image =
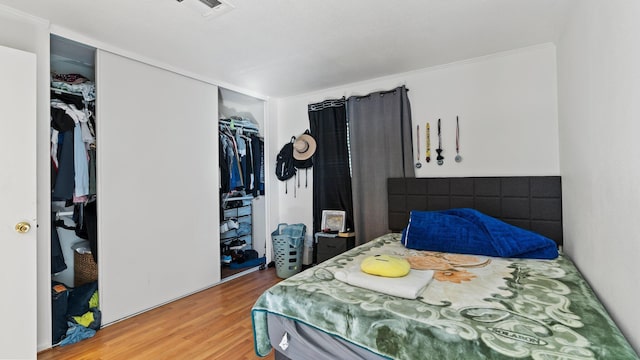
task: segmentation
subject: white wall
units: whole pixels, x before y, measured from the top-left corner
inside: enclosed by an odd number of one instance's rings
[[[529,175],[559,175],[559,171],[555,46],[550,43],[433,68],[383,78],[278,100],[277,136],[279,147],[309,127],[307,105],[327,99],[355,95],[365,95],[374,91],[391,89],[404,84],[409,88],[414,134],[417,124],[421,129],[420,147],[422,167],[416,170],[416,177]],[[285,194],[284,184],[280,182],[278,193],[280,200],[278,216],[281,222],[293,223],[302,222],[312,227],[312,188],[299,188],[295,197],[290,179],[289,193]],[[425,161],[426,122],[430,122],[432,159],[436,156],[435,150],[438,146],[437,118],[442,118],[442,133],[445,164],[439,167],[433,159],[428,165]],[[460,116],[460,129],[462,163],[455,163],[455,116]],[[414,150],[418,142],[414,139]]]
[[[267,234],[266,244],[267,262],[270,262],[273,258],[273,248],[270,233],[276,229],[278,224],[281,220],[279,214],[280,200],[281,194],[279,190],[279,182],[274,174],[276,156],[281,146],[278,138],[279,130],[277,126],[279,122],[278,109],[278,101],[272,100],[267,102],[266,111],[268,121],[265,127],[265,150],[264,154],[265,168],[265,187],[269,202],[265,205],[266,213],[266,223],[269,230]]]
[[[640,279],[637,268],[640,251],[640,225],[638,207],[640,203],[640,97],[640,38],[640,2],[624,0],[599,1],[595,0],[583,0],[575,7],[558,47],[559,103],[561,174],[563,178],[564,234],[566,252],[571,256],[637,352],[640,352],[640,313],[636,309],[640,299]]]

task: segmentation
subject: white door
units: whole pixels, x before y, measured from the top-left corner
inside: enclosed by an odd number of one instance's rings
[[[36,235],[36,58],[35,54],[0,46],[0,125],[0,252],[2,256],[0,263],[0,317],[2,325],[0,329],[0,359],[35,359],[37,348]]]

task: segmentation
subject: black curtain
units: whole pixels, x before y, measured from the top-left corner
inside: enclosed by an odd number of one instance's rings
[[[317,149],[314,155],[313,184],[313,232],[321,231],[322,210],[342,210],[346,211],[345,227],[353,231],[353,212],[352,189],[349,162],[349,154],[347,138],[348,134],[346,112],[346,99],[329,100],[308,106],[308,111],[311,135],[316,139]]]

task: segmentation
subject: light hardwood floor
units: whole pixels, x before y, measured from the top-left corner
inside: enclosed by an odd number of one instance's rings
[[[65,359],[108,360],[151,359],[228,359],[232,360],[253,359],[274,359],[273,352],[265,358],[259,358],[255,353],[253,347],[253,336],[250,310],[261,293],[279,281],[274,268],[256,271],[171,303],[106,327],[98,331],[94,337],[68,346],[58,347],[38,353],[38,360]]]

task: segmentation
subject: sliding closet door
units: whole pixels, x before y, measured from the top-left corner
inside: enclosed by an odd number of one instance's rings
[[[109,323],[167,302],[215,284],[220,278],[218,235],[217,114],[217,87],[206,83],[104,51],[97,51],[97,129],[99,282],[103,323]]]

